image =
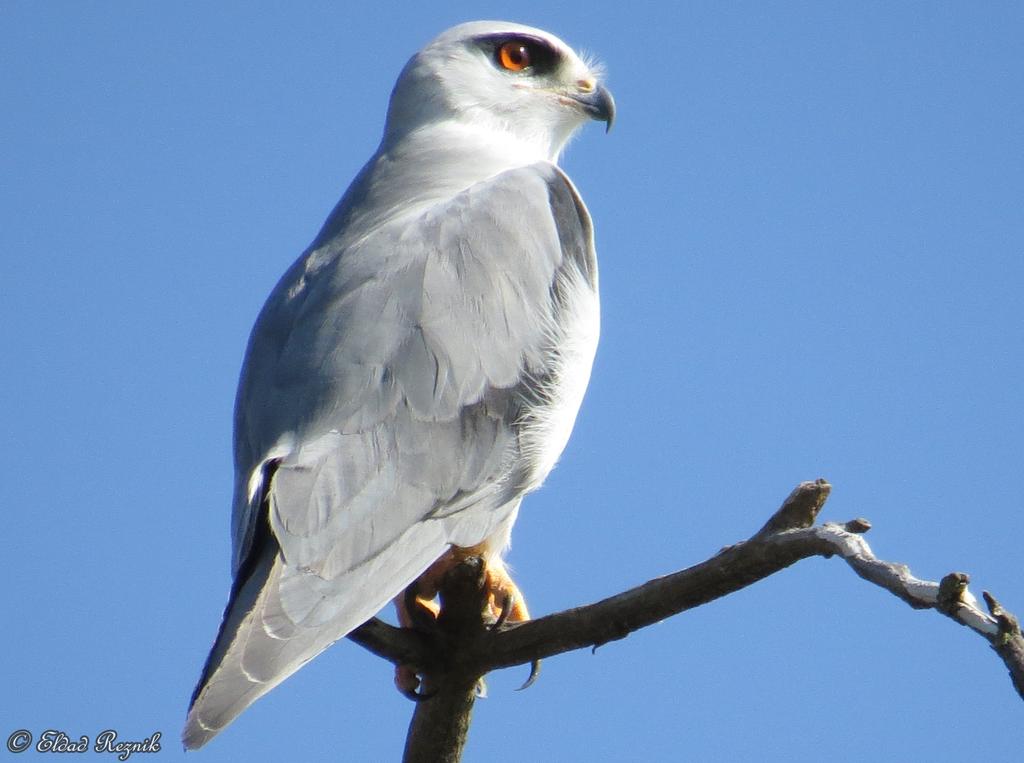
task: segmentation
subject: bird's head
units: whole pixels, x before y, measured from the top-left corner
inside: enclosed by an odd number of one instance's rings
[[[392,93],[385,132],[385,143],[398,140],[413,131],[442,122],[455,122],[475,130],[484,131],[498,138],[508,137],[535,150],[541,156],[554,160],[574,132],[590,119],[604,121],[610,129],[615,113],[613,97],[600,81],[600,70],[586,62],[561,40],[542,30],[507,22],[480,21],[463,24],[447,30],[412,57],[403,70]]]

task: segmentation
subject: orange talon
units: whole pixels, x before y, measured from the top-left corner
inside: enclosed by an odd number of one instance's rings
[[[487,563],[485,584],[488,590],[488,604],[491,614],[496,618],[495,627],[499,628],[506,622],[521,622],[531,619],[523,595],[508,573],[503,562],[497,558]]]
[[[479,556],[485,560],[486,613],[493,621],[492,629],[499,629],[507,622],[516,623],[530,620],[530,615],[521,592],[510,576],[500,556],[494,555],[489,558],[484,549],[478,547],[468,548],[453,547],[449,550],[393,600],[401,627],[427,630],[439,616],[440,607],[435,599],[446,573],[468,557]],[[431,696],[417,693],[422,681],[412,665],[398,665],[395,669],[395,685],[402,694],[418,701]],[[534,681],[539,664],[531,667],[531,676],[524,688]]]
[[[437,618],[440,610],[439,605],[434,600],[437,586],[433,586],[425,574],[408,586],[400,595],[395,597],[394,602],[401,627],[426,629]],[[430,696],[416,693],[422,683],[415,668],[410,665],[397,665],[395,669],[394,682],[400,693],[412,700],[419,701]]]

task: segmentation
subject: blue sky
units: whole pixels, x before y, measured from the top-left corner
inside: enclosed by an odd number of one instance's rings
[[[569,449],[547,485],[523,504],[510,558],[535,614],[585,603],[693,563],[754,532],[797,481],[824,476],[835,485],[825,519],[871,518],[874,551],[930,579],[960,569],[1024,616],[1022,463],[1024,459],[1024,47],[1024,9],[1017,3],[545,3],[517,3],[382,4],[377,9],[343,10],[339,4],[134,4],[5,2],[0,7],[0,305],[6,575],[0,731],[62,729],[74,738],[115,727],[128,740],[163,732],[163,759],[182,757],[176,736],[229,589],[230,410],[246,337],[261,303],[378,143],[389,89],[408,56],[446,26],[475,18],[508,18],[548,29],[605,61],[620,117],[610,136],[592,125],[562,160],[596,219],[603,296],[603,336],[589,393]],[[601,648],[549,660],[536,687],[518,694],[525,668],[490,676],[491,697],[478,705],[466,760],[919,760],[1012,759],[1024,746],[1023,706],[985,642],[933,613],[916,613],[834,561],[811,560],[729,598]],[[258,703],[192,760],[397,760],[412,707],[392,689],[389,665],[342,641]]]

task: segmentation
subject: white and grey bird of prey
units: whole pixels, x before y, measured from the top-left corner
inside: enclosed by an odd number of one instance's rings
[[[501,562],[522,497],[542,484],[567,442],[589,379],[599,331],[598,280],[591,220],[583,200],[556,162],[567,141],[589,119],[612,123],[615,104],[596,72],[562,41],[539,29],[503,22],[474,22],[451,28],[414,55],[403,69],[392,93],[381,144],[336,206],[310,248],[287,271],[267,300],[252,331],[237,393],[234,436],[233,587],[217,637],[192,700],[182,740],[189,749],[204,745],[261,696],[373,615],[414,583],[423,607],[434,596],[439,573],[466,554],[484,557],[489,587],[507,603],[517,593]],[[415,689],[416,676],[398,671],[398,684]],[[519,596],[511,619],[528,617]]]

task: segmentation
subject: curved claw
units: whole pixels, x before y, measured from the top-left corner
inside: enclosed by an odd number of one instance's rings
[[[490,630],[495,631],[500,630],[506,623],[515,606],[515,594],[512,592],[506,592],[502,598],[500,612],[494,624],[490,626]]]
[[[428,691],[418,692],[413,689],[404,689],[400,688],[399,690],[401,694],[410,700],[417,703],[425,701],[430,699],[437,695],[438,691],[437,689]]]
[[[520,691],[528,689],[534,684],[538,677],[540,672],[541,661],[538,659],[531,660],[531,669],[527,681],[515,691]]]
[[[396,665],[394,682],[398,691],[409,700],[416,702],[421,702],[430,699],[438,693],[436,689],[429,691],[423,690],[418,692],[417,689],[422,689],[424,684],[414,667],[410,665]]]
[[[403,591],[403,601],[405,617],[408,622],[402,622],[403,626],[416,628],[420,630],[427,631],[433,627],[436,621],[436,613],[429,609],[420,597],[418,581],[414,581]]]

